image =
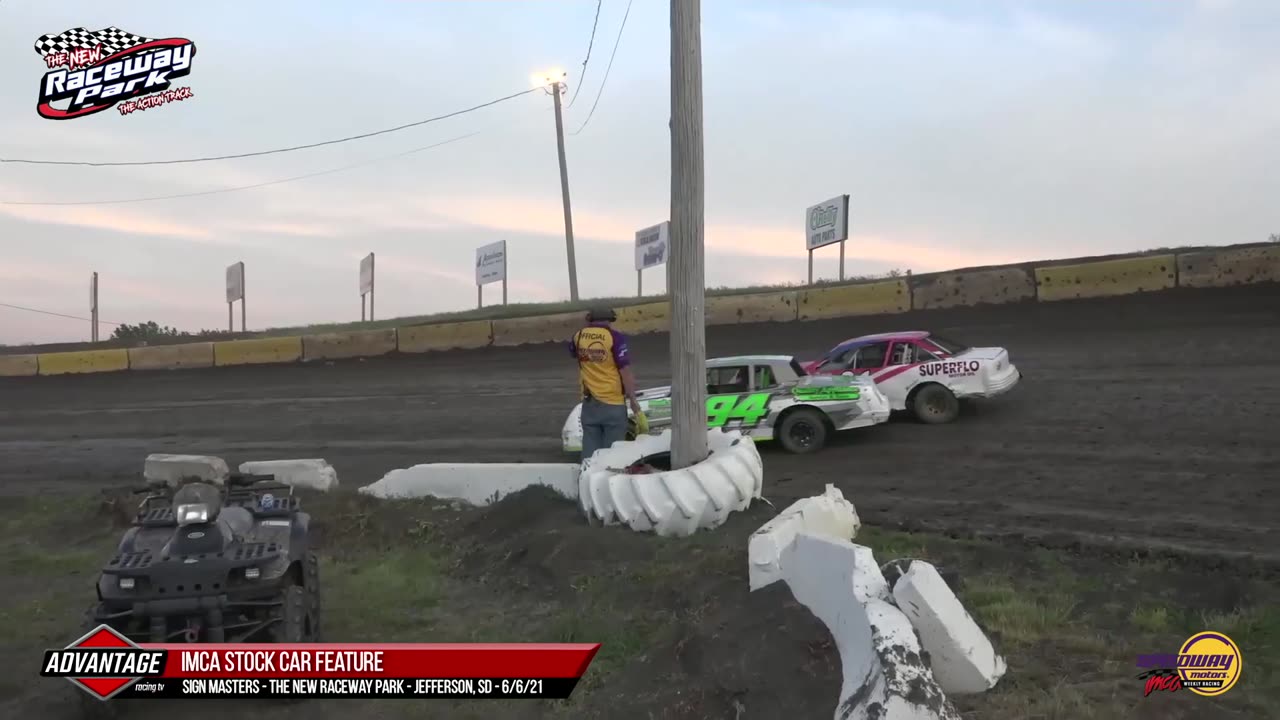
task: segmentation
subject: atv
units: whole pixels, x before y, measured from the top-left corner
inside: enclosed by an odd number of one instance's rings
[[[292,488],[269,475],[232,474],[223,487],[199,481],[173,488],[161,482],[137,491],[147,494],[113,558],[102,568],[97,587],[98,600],[90,609],[85,621],[90,629],[104,623],[138,643],[203,642],[214,643],[269,642],[292,643],[320,641],[320,591],[317,559],[310,546],[309,520]]]

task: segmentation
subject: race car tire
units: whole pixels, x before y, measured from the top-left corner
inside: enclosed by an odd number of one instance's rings
[[[943,424],[952,422],[958,417],[960,410],[960,402],[951,391],[943,386],[933,382],[918,389],[912,399],[911,407],[913,415],[921,422],[928,424]]]
[[[827,418],[816,408],[802,407],[789,411],[783,416],[777,431],[777,438],[784,449],[793,454],[809,454],[819,450],[826,445],[828,433]]]
[[[641,459],[652,465],[661,465],[659,458],[670,452],[671,429],[656,435],[644,435],[633,441],[622,441],[598,451],[583,463],[579,477],[579,504],[592,525],[626,525],[636,532],[649,532],[668,537],[690,536],[700,529],[712,529],[724,523],[732,512],[745,510],[753,500],[762,496],[763,464],[754,442],[737,431],[708,430],[708,458],[683,469],[632,474],[623,469],[634,467]]]

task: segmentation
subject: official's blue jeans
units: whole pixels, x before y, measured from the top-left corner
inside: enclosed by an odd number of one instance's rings
[[[581,418],[583,431],[582,452],[582,460],[587,459],[599,449],[611,447],[615,442],[625,439],[628,420],[626,405],[615,405],[603,403],[593,398],[588,398],[582,403]]]

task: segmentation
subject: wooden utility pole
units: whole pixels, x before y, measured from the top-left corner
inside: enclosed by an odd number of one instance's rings
[[[700,33],[700,0],[671,0],[671,177],[670,254],[667,266],[671,300],[672,434],[671,457],[672,469],[684,468],[704,460],[708,454],[707,444],[704,248],[704,179],[702,73]]]
[[[554,100],[555,118],[558,148],[558,154],[567,251],[567,259],[570,287],[571,301],[575,302],[579,299],[576,269],[576,264],[571,207],[567,169],[561,101],[561,95],[565,86],[560,82],[554,82],[551,87]]]

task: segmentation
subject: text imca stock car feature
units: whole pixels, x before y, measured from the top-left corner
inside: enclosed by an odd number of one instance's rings
[[[818,360],[805,365],[806,372],[816,374],[870,377],[886,397],[894,410],[905,410],[926,423],[947,423],[957,418],[961,399],[990,398],[1010,391],[1021,378],[1021,373],[1010,360],[1007,350],[998,347],[972,348],[925,331],[906,331],[856,337],[840,343]]]
[[[707,362],[707,405],[708,427],[739,431],[757,441],[778,440],[787,451],[807,454],[823,447],[832,433],[879,424],[889,420],[890,403],[870,379],[856,376],[810,376],[792,356],[760,355],[712,359]],[[671,390],[669,386],[646,390],[637,394],[641,408],[649,420],[651,433],[657,434],[671,425]],[[582,444],[581,408],[580,404],[572,410],[562,429],[564,451],[579,452]]]

